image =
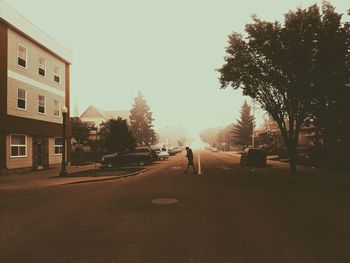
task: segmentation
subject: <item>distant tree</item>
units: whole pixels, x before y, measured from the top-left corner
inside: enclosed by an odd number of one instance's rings
[[[82,146],[83,144],[88,142],[89,138],[90,129],[88,125],[84,122],[80,121],[80,119],[72,118],[71,117],[71,122],[72,136],[76,142],[76,149],[78,150],[82,150]]]
[[[178,138],[177,143],[179,147],[183,147],[186,143],[186,141],[187,141],[185,137],[183,137],[179,139]]]
[[[109,152],[113,152],[124,151],[128,149],[131,149],[135,147],[135,139],[132,134],[131,130],[129,128],[126,120],[119,117],[116,119],[111,119],[108,121],[101,124],[100,132],[99,133],[104,146]]]
[[[232,144],[233,146],[232,139],[232,133],[233,125],[231,124],[224,127],[218,127],[208,128],[200,132],[200,137],[203,142],[208,144],[213,147],[221,147],[223,142],[227,146],[224,148],[229,149]]]
[[[201,130],[200,136],[201,140],[205,143],[209,144],[211,146],[215,147],[218,143],[218,136],[221,131],[222,131],[222,128],[218,127],[213,127],[215,128],[208,128],[202,131]]]
[[[322,76],[335,77],[344,73],[341,69],[328,63],[329,55],[334,56],[338,59],[344,60],[345,51],[344,47],[345,41],[342,36],[345,30],[333,8],[329,3],[323,1],[323,8],[321,13],[317,5],[313,5],[306,9],[299,8],[295,11],[291,11],[286,14],[284,23],[263,21],[254,16],[252,24],[246,24],[247,37],[234,33],[229,36],[229,45],[226,50],[225,64],[218,70],[221,75],[220,80],[222,89],[230,86],[235,89],[243,89],[243,94],[254,98],[260,105],[272,117],[279,127],[289,154],[291,175],[296,173],[296,149],[300,130],[305,121],[311,118],[319,101],[318,94],[323,93]],[[335,42],[337,46],[329,46],[325,47],[324,37],[329,32],[340,32]],[[337,49],[340,45],[344,48]]]
[[[235,143],[241,145],[250,145],[252,141],[252,134],[254,119],[253,115],[251,113],[251,108],[248,104],[246,100],[245,100],[241,108],[240,114],[240,118],[238,119],[236,124],[234,124],[234,127],[232,132],[233,134],[233,138]]]
[[[270,129],[259,134],[256,139],[256,143],[259,145],[264,147],[268,152],[272,152],[276,151],[279,142],[278,135],[277,135],[272,131]]]
[[[140,146],[148,146],[152,145],[156,143],[156,135],[152,123],[154,119],[152,117],[152,113],[144,97],[140,91],[137,97],[134,98],[134,102],[130,117],[131,130],[136,140],[136,143]]]

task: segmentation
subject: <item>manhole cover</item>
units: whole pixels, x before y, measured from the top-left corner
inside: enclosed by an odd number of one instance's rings
[[[152,202],[153,204],[166,205],[174,204],[178,202],[178,200],[177,199],[167,198],[160,198],[156,199],[153,199]]]

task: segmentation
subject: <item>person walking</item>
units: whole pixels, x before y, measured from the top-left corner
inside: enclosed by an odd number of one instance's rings
[[[194,174],[196,173],[196,171],[194,165],[193,158],[193,154],[192,150],[188,147],[185,148],[187,153],[186,156],[188,160],[188,164],[186,169],[185,172],[186,173],[187,173],[190,166],[192,166]]]

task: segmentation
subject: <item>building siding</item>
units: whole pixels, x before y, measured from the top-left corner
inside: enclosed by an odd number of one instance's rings
[[[61,106],[64,105],[64,98],[49,92],[41,90],[26,83],[21,82],[12,78],[8,78],[8,115],[16,116],[24,118],[29,118],[37,120],[52,122],[62,124],[62,116],[58,117],[54,117],[54,100],[60,100]],[[17,109],[17,91],[18,87],[27,91],[27,109],[25,110]],[[40,94],[46,97],[46,114],[40,114],[38,111],[38,98]]]
[[[39,82],[40,82],[60,91],[65,92],[65,63],[61,61],[57,58],[37,45],[31,41],[10,28],[8,30],[8,69],[15,72]],[[18,52],[18,45],[20,44],[27,48],[27,67],[26,69],[22,67],[17,64]],[[38,60],[40,56],[46,59],[46,77],[43,77],[38,74]],[[60,84],[57,84],[54,80],[54,67],[55,65],[59,66],[61,72]]]
[[[62,160],[62,155],[55,155],[54,152],[55,138],[49,138],[49,163],[50,165],[55,164],[60,164]]]
[[[65,64],[52,55],[25,38],[11,29],[8,29],[8,69],[33,80],[48,86],[53,90],[65,92]],[[43,90],[39,88],[10,77],[8,77],[7,85],[8,83],[7,94],[8,100],[7,111],[9,115],[57,123],[62,123],[62,118],[54,117],[54,100],[59,100],[62,107],[64,104],[64,97],[58,95],[49,91]],[[22,88],[27,90],[27,110],[23,110],[17,109],[17,88]],[[17,64],[18,52],[18,44],[24,45],[27,49],[27,70]],[[38,59],[40,56],[46,58],[46,77],[41,77],[38,73]],[[46,114],[42,114],[38,113],[38,95],[42,95],[46,97]],[[55,65],[59,66],[61,70],[60,84],[55,83],[53,79]]]

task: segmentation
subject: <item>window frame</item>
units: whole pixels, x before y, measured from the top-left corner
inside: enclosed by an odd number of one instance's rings
[[[17,65],[22,68],[25,69],[29,68],[28,67],[28,51],[27,47],[26,47],[23,45],[19,43],[18,42],[17,55]],[[20,47],[24,48],[26,52],[25,51],[26,56],[25,61],[25,67],[19,64],[18,59],[23,59],[19,57],[20,53]]]
[[[23,134],[10,134],[10,158],[26,158],[27,156],[27,150],[28,144],[27,135]],[[13,144],[12,143],[12,136],[24,136],[25,138],[25,145]],[[12,147],[17,147],[19,149],[20,147],[24,147],[25,149],[25,155],[12,155]],[[18,152],[19,154],[19,151]]]
[[[46,96],[42,95],[39,94],[38,97],[38,112],[39,114],[46,115]],[[44,106],[41,106],[40,103],[40,97],[43,97],[44,99]],[[44,112],[40,112],[40,107],[44,107]]]
[[[63,144],[64,142],[62,137],[55,137],[54,140],[54,156],[62,156],[63,154]],[[62,144],[61,145],[57,144],[56,143],[56,139],[60,139],[62,140]],[[57,153],[56,154],[56,149],[61,149],[57,151],[59,152]]]
[[[17,88],[17,95],[16,106],[18,110],[26,111],[27,109],[27,90],[22,88]],[[19,98],[20,100],[19,95],[19,90],[21,90],[25,91],[25,96],[24,100],[25,104],[25,108],[21,108],[17,106],[19,106],[18,104]]]
[[[47,62],[45,58],[41,56],[39,56],[38,59],[38,75],[44,78],[46,78],[47,66]],[[41,68],[40,61],[40,59],[43,59],[44,61],[44,68]],[[41,75],[40,73],[40,69],[44,70],[44,75]]]
[[[54,81],[56,84],[60,84],[61,82],[61,68],[59,66],[55,65],[54,68]],[[56,67],[58,70],[58,74],[56,74]],[[55,80],[55,77],[58,77],[58,81]]]
[[[54,117],[59,118],[61,117],[61,108],[60,110],[61,106],[61,101],[59,100],[57,100],[55,98],[54,102]],[[55,104],[56,100],[58,102],[58,115],[55,114],[56,112],[56,108],[55,108],[56,106],[56,102]]]

